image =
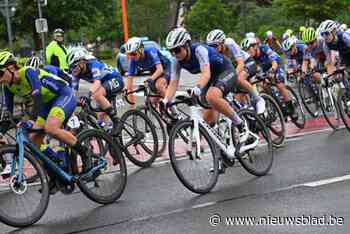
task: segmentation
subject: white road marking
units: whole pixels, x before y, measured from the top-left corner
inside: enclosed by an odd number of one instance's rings
[[[330,178],[316,181],[300,184],[303,186],[314,187],[316,187],[328,184],[339,182],[343,181],[348,180],[350,179],[350,175],[345,175],[343,176]]]

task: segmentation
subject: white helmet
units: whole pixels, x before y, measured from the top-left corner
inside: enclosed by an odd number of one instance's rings
[[[178,47],[183,46],[189,41],[191,41],[191,37],[189,33],[187,32],[185,28],[180,27],[172,30],[168,33],[166,40],[166,46],[168,49],[172,49]]]
[[[70,68],[74,66],[76,63],[82,59],[87,59],[91,58],[87,49],[81,46],[76,46],[78,47],[72,47],[68,49],[67,58],[67,63]]]
[[[283,41],[282,46],[282,48],[285,52],[290,50],[297,42],[297,38],[292,36],[293,37],[290,37]]]
[[[346,31],[348,27],[347,26],[346,24],[341,24],[339,27],[339,31]]]
[[[218,29],[215,29],[208,33],[206,41],[208,45],[217,45],[224,42],[226,38],[226,37],[223,31]]]
[[[336,21],[330,20],[326,20],[324,21],[320,24],[320,25],[318,29],[319,29],[319,33],[321,34],[325,32],[331,32],[338,29],[338,23]]]
[[[255,38],[255,33],[253,32],[248,32],[250,33],[246,33],[246,38]]]
[[[252,46],[258,43],[256,39],[257,38],[252,37],[248,37],[244,39],[243,39],[241,43],[241,47],[243,50],[247,50],[248,49]]]
[[[144,46],[143,45],[141,38],[137,37],[133,37],[131,38],[126,42],[125,47],[126,53],[131,53],[135,52],[140,49],[140,48]]]
[[[25,66],[28,66],[33,67],[38,69],[41,65],[42,67],[42,62],[40,58],[36,56],[34,56],[30,58],[26,61]]]
[[[266,35],[268,38],[272,38],[273,36],[273,32],[272,31],[268,31],[267,30]]]

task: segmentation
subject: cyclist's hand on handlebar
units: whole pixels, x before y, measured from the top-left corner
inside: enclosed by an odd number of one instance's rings
[[[28,121],[21,121],[15,126],[18,128],[22,128],[31,129],[33,127],[34,123],[34,121],[30,120],[26,120]]]

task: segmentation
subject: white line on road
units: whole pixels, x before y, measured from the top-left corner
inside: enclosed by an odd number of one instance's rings
[[[334,183],[343,181],[348,180],[350,179],[350,175],[345,175],[343,176],[330,178],[317,181],[310,182],[302,184],[300,185],[311,187],[315,187],[324,185]]]

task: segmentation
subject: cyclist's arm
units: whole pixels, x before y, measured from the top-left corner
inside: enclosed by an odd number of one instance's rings
[[[97,90],[98,92],[98,90],[101,86],[101,81],[99,80],[94,80],[91,85],[89,91],[92,93],[90,94],[94,94]]]
[[[26,77],[29,82],[32,89],[31,94],[31,95],[33,98],[34,102],[34,106],[33,111],[34,111],[33,116],[36,118],[43,105],[43,102],[41,94],[41,82],[39,78],[39,72],[41,72],[37,69],[28,68],[26,71]],[[50,86],[50,83],[47,83],[46,86]],[[56,88],[58,87],[53,87],[53,89]]]
[[[330,62],[327,67],[327,73],[329,74],[333,73],[336,69],[337,55],[337,51],[335,50],[330,50]]]
[[[11,113],[13,113],[14,103],[14,96],[12,92],[10,92],[10,91],[5,85],[3,97],[4,98],[4,102],[6,110],[10,112]]]
[[[156,68],[155,72],[151,75],[150,79],[154,80],[163,75],[164,69],[163,71],[163,66],[162,66],[160,58],[156,49],[151,49],[149,53],[150,57],[150,58],[153,62],[153,66],[157,67]]]
[[[171,62],[171,66],[170,71],[171,69],[170,77],[170,81],[166,91],[165,96],[163,100],[164,103],[171,101],[175,94],[177,90],[179,84],[179,80],[180,76],[181,68],[178,62],[174,59],[173,58]]]
[[[200,46],[196,49],[195,53],[200,65],[201,74],[200,75],[200,79],[196,82],[197,84],[200,88],[204,88],[207,84],[208,83],[211,76],[210,66],[209,59],[208,51],[205,47],[201,46]]]
[[[236,61],[237,62],[236,73],[239,75],[243,70],[244,72],[244,65],[245,67],[244,59],[242,58],[237,58]]]
[[[154,80],[159,77],[163,75],[164,69],[163,71],[163,67],[161,63],[154,65],[156,66],[156,70],[152,75],[150,78],[150,79]]]

